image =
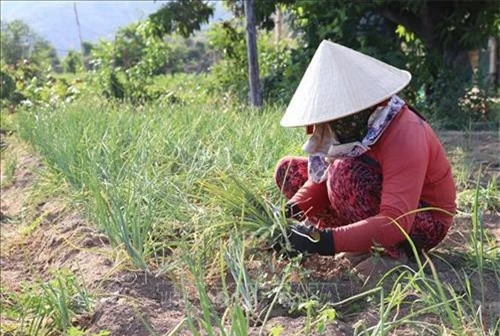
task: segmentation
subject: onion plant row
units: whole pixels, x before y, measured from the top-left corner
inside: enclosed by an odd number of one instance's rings
[[[239,186],[276,195],[277,191],[273,190],[273,169],[279,156],[299,151],[300,136],[298,132],[286,132],[279,127],[279,113],[273,108],[260,112],[251,109],[231,110],[203,104],[177,105],[152,105],[136,108],[128,104],[109,103],[96,99],[90,99],[55,109],[39,109],[21,114],[19,118],[19,133],[41,153],[51,167],[62,173],[64,177],[81,196],[90,217],[109,237],[113,244],[122,246],[138,266],[146,269],[149,257],[159,251],[173,247],[181,240],[194,241],[197,235],[211,230],[215,237],[228,235],[228,227],[233,228],[234,221],[219,211],[222,205],[212,201],[216,188],[229,188],[217,182],[225,176],[236,176],[241,182]]]
[[[341,302],[324,301],[308,292],[308,283],[303,283],[298,291],[290,286],[291,279],[301,272],[300,257],[278,271],[274,282],[265,285],[249,272],[248,266],[260,241],[284,226],[280,210],[283,202],[273,181],[273,169],[281,156],[299,154],[304,135],[302,130],[286,130],[279,126],[282,107],[268,107],[260,111],[242,107],[195,100],[187,104],[164,104],[157,102],[138,107],[125,103],[111,103],[96,97],[81,100],[56,108],[31,109],[18,114],[17,121],[19,134],[43,155],[49,167],[61,174],[84,205],[88,216],[108,237],[113,246],[124,249],[137,267],[184,277],[179,283],[186,300],[186,317],[174,331],[189,328],[193,334],[246,335],[253,324],[261,335],[274,310],[287,297],[295,301],[292,307],[306,316],[304,328],[298,334],[324,330],[326,324],[345,314],[355,306],[375,306],[379,313],[379,323],[369,326],[359,324],[353,327],[355,334],[385,335],[406,327],[432,334],[497,334],[500,330],[498,318],[489,307],[485,279],[500,280],[498,249],[483,230],[480,200],[485,196],[478,184],[469,212],[473,234],[462,265],[447,263],[447,269],[454,273],[459,283],[453,287],[442,280],[433,262],[436,258],[418,257],[412,267],[406,266],[393,270],[377,285]],[[210,282],[214,279],[218,284],[224,308],[222,312],[210,295]],[[473,277],[479,279],[479,286],[471,285]],[[271,332],[279,336],[281,328],[276,327]],[[496,194],[488,189],[488,200]],[[390,278],[391,287],[381,285]],[[425,319],[431,313],[436,319]]]

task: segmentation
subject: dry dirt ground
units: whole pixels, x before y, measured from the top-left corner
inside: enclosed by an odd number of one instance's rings
[[[91,333],[106,330],[112,335],[147,335],[151,334],[166,335],[185,319],[184,300],[174,282],[163,276],[156,277],[130,268],[123,253],[111,248],[105,236],[101,234],[89,223],[78,209],[62,197],[52,196],[48,199],[34,197],[39,177],[45,168],[40,159],[14,137],[2,136],[2,146],[9,146],[9,155],[16,155],[15,166],[8,177],[7,157],[2,159],[2,181],[0,214],[1,224],[0,252],[1,286],[3,291],[18,291],[23,283],[50,279],[53,270],[68,269],[83,278],[83,282],[96,299],[96,306],[92,313],[78,317],[75,323]],[[498,135],[491,133],[465,134],[457,132],[448,132],[441,135],[448,152],[455,158],[457,151],[462,153],[462,160],[486,167],[486,176],[498,176],[500,171]],[[303,264],[311,273],[311,278],[324,284],[322,291],[328,294],[332,301],[339,301],[360,291],[360,281],[348,275],[349,262],[342,259],[316,257],[308,260]],[[435,252],[452,263],[469,239],[471,219],[464,215],[458,215],[450,235]],[[353,333],[353,325],[363,323],[368,326],[378,322],[378,312],[374,308],[363,311],[348,312],[326,328],[325,335],[349,335]],[[277,308],[263,330],[269,330],[274,326],[283,326],[285,330],[282,335],[300,334],[305,322],[306,316],[290,316],[285,309]],[[495,212],[485,213],[485,226],[490,234],[500,243],[499,214]],[[437,262],[442,278],[453,285],[455,277],[452,271]],[[492,298],[500,296],[498,285],[491,279],[486,285]],[[248,265],[249,269],[265,267],[260,261]],[[258,334],[261,327],[252,327],[249,334]],[[179,335],[190,335],[186,328],[180,328]],[[407,335],[409,331],[401,330],[396,334]],[[0,323],[13,322],[4,320]]]

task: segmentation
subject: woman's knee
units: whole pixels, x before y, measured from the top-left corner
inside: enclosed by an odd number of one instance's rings
[[[280,187],[284,184],[283,183],[286,173],[286,171],[291,161],[291,157],[287,156],[282,158],[281,158],[275,168],[274,174],[274,178],[277,185]]]
[[[327,183],[329,198],[333,208],[347,220],[352,221],[360,220],[373,215],[379,211],[380,201],[382,186],[382,175],[379,167],[363,161],[358,158],[342,158],[334,161],[329,169]]]
[[[274,178],[277,185],[280,190],[285,196],[287,199],[291,199],[300,188],[307,180],[307,159],[299,157],[292,157],[288,156],[281,159],[276,166]]]
[[[307,179],[307,161],[305,158],[289,156],[286,156],[280,159],[275,169],[274,176],[277,185],[281,188],[285,184],[285,180],[287,180],[295,175],[300,175],[306,179]]]

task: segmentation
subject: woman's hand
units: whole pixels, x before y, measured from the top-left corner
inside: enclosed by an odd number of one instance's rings
[[[295,223],[290,225],[287,229],[286,235],[290,244],[290,249],[287,250],[286,238],[282,235],[277,239],[273,245],[273,248],[279,253],[283,253],[292,258],[300,253],[314,254],[316,253],[321,255],[330,256],[334,256],[334,244],[332,230],[320,230],[312,226],[301,223]]]
[[[302,220],[303,214],[303,213],[296,203],[286,203],[285,206],[285,218],[289,219],[292,218],[298,220]]]

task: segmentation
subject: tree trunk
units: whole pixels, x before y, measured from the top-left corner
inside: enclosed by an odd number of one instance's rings
[[[282,14],[279,6],[276,6],[275,17],[275,21],[274,19],[275,25],[275,41],[276,45],[278,45],[281,39],[282,31]]]
[[[489,67],[488,74],[492,83],[494,86],[494,88],[498,88],[500,83],[500,37],[491,37],[488,44],[489,56]]]
[[[250,95],[251,104],[256,107],[262,107],[262,101],[260,89],[259,76],[258,54],[257,50],[255,21],[254,8],[254,0],[244,0],[244,7],[246,19],[246,31],[248,64]]]

